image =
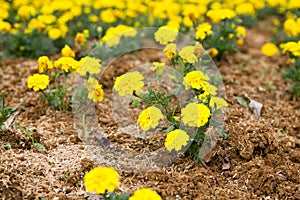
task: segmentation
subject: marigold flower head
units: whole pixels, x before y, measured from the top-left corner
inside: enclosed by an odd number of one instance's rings
[[[280,44],[280,48],[282,48],[282,53],[285,54],[286,52],[290,52],[295,56],[297,57],[300,56],[300,40],[297,44],[297,42],[289,42]]]
[[[38,63],[38,69],[39,73],[42,73],[49,69],[52,69],[53,67],[52,60],[51,62],[47,56],[40,56],[37,61]]]
[[[62,31],[60,29],[56,28],[52,28],[48,30],[48,34],[49,38],[52,38],[50,39],[55,40],[61,37],[62,35]]]
[[[195,45],[195,47],[194,54],[199,58],[203,56],[205,52],[205,51],[201,43],[199,43]]]
[[[77,33],[74,40],[76,45],[84,46],[83,45],[85,44],[86,40],[86,38],[84,34],[79,32],[80,33]]]
[[[174,148],[177,152],[178,151],[182,149],[182,146],[186,146],[189,140],[189,136],[184,130],[178,129],[176,129],[168,133],[164,144],[166,148],[168,151],[172,151]]]
[[[164,48],[163,52],[165,52],[168,59],[171,60],[173,56],[177,55],[176,54],[176,48],[177,48],[175,43],[170,43]]]
[[[190,63],[192,64],[198,61],[198,59],[194,52],[195,52],[195,46],[187,46],[183,47],[179,52],[179,56],[184,60],[182,61],[186,63]]]
[[[186,105],[186,107],[182,109],[181,114],[182,120],[184,124],[189,126],[192,127],[200,127],[206,124],[207,123],[210,116],[210,111],[208,107],[203,104],[194,102]]]
[[[60,58],[54,62],[54,66],[57,68],[59,68],[65,71],[66,72],[70,72],[74,73],[78,71],[79,69],[79,62],[74,59],[75,58],[69,57],[62,57]]]
[[[178,28],[173,26],[161,26],[154,34],[155,40],[161,44],[161,45],[165,45],[169,43],[169,42],[173,42],[176,38],[178,34]]]
[[[142,130],[146,131],[150,129],[151,128],[156,128],[158,125],[159,120],[163,119],[164,117],[160,109],[154,106],[151,106],[144,110],[143,110],[139,116],[137,121],[142,129]]]
[[[104,92],[102,88],[102,85],[101,84],[98,84],[94,85],[93,89],[90,89],[88,94],[88,98],[91,100],[93,100],[93,102],[101,102],[103,100],[104,96]]]
[[[186,90],[188,90],[190,87],[196,89],[200,89],[204,83],[206,81],[211,79],[206,75],[200,71],[193,71],[188,73],[187,73],[185,77],[184,78],[183,84],[184,84]]]
[[[136,29],[132,27],[124,25],[119,25],[115,27],[110,27],[106,32],[105,36],[101,39],[100,43],[105,43],[107,46],[112,47],[118,44],[122,36],[127,37],[135,37],[137,33]]]
[[[37,91],[46,89],[49,84],[50,80],[48,75],[42,74],[34,74],[33,76],[29,76],[28,79],[27,83],[28,87],[29,88],[33,88],[34,91]]]
[[[74,59],[75,55],[75,52],[67,45],[65,45],[63,49],[62,47],[61,53],[63,57],[73,57]]]
[[[79,62],[80,67],[79,68],[79,74],[83,76],[85,76],[87,72],[90,74],[98,74],[100,72],[101,68],[101,63],[100,65],[101,60],[96,58],[92,58],[92,57],[87,56],[82,58],[81,59]]]
[[[278,47],[274,44],[269,42],[267,43],[266,43],[263,45],[261,50],[262,54],[269,57],[269,56],[273,56],[277,54],[279,51]]]
[[[204,40],[206,37],[207,36],[212,34],[212,27],[209,23],[205,22],[203,23],[198,25],[197,29],[196,27],[195,39],[199,39]]]
[[[284,23],[284,29],[287,35],[291,37],[297,37],[300,33],[300,18],[299,18],[296,20],[295,20],[291,18],[292,19],[287,19]]]
[[[218,109],[228,106],[228,104],[224,99],[220,97],[216,97],[212,96],[210,100],[209,105],[211,108]]]
[[[140,189],[135,191],[133,195],[134,196],[129,197],[129,200],[162,200],[162,198],[154,191],[150,189],[146,188],[142,188]]]
[[[159,69],[164,67],[165,65],[165,63],[155,62],[152,63],[154,64],[150,66],[150,70],[155,71],[155,70],[159,70]]]
[[[230,9],[227,8],[223,9],[219,9],[209,10],[206,15],[215,23],[219,23],[221,20],[234,18],[236,15],[235,11],[234,11]]]
[[[5,31],[10,31],[11,29],[11,24],[9,22],[3,21],[2,21],[0,17],[0,32]]]
[[[98,81],[94,78],[90,76],[86,82],[85,88],[86,87],[88,91],[93,91],[98,84]]]
[[[212,49],[209,49],[209,55],[213,58],[217,56],[219,52],[218,49],[214,48],[210,48]]]
[[[140,72],[136,71],[132,72],[129,72],[120,76],[116,78],[114,85],[114,89],[118,92],[120,96],[124,96],[128,94],[133,94],[134,91],[138,91],[141,90],[144,85],[144,81],[143,83],[144,78]]]
[[[213,85],[212,85],[208,82],[204,81],[201,85],[201,90],[204,92],[200,94],[196,97],[203,102],[207,102],[208,101],[208,97],[211,96],[216,95],[217,93],[217,88]]]
[[[246,29],[242,26],[237,26],[236,30],[236,34],[238,38],[245,38],[246,36]]]
[[[97,167],[86,173],[84,177],[84,181],[86,188],[88,192],[94,192],[97,194],[105,194],[106,191],[111,192],[112,192],[118,187],[119,181],[118,173],[115,169],[107,167]]]

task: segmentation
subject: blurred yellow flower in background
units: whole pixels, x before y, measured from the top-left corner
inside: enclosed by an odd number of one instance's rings
[[[207,36],[212,34],[212,27],[209,23],[205,22],[200,24],[199,24],[196,29],[195,38],[195,39],[199,39],[204,40],[206,37]]]
[[[73,57],[74,59],[75,55],[75,52],[68,46],[70,45],[65,45],[64,48],[61,49],[61,53],[63,57]]]
[[[276,55],[279,51],[278,47],[275,44],[268,42],[269,43],[265,43],[262,47],[261,51],[263,55],[268,56],[268,57]]]

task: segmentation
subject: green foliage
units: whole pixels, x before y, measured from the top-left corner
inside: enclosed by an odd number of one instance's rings
[[[291,82],[290,86],[294,93],[295,97],[300,97],[300,59],[297,59],[297,60],[294,66],[290,67],[288,70],[283,73],[283,77],[286,79],[291,81]]]
[[[50,39],[47,35],[39,33],[36,29],[30,34],[25,34],[21,32],[15,34],[9,33],[0,33],[0,45],[3,49],[7,49],[6,50],[5,52],[6,56],[19,57],[36,58],[40,56],[52,53],[56,51],[62,47],[65,43],[65,41],[61,39],[54,41]]]
[[[52,89],[49,85],[48,91],[42,91],[42,92],[44,95],[45,100],[50,104],[57,110],[63,111],[64,110],[68,110],[70,102],[70,101],[71,100],[66,98],[67,94],[67,89],[66,80],[68,76],[68,74],[66,73],[52,73],[52,76],[54,80],[55,87],[53,88]]]

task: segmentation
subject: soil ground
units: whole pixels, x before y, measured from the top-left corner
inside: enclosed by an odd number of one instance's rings
[[[300,199],[300,100],[294,98],[288,86],[288,82],[282,78],[281,72],[285,70],[285,60],[281,55],[270,58],[262,57],[260,50],[261,46],[268,41],[270,36],[265,30],[266,24],[260,24],[248,30],[245,45],[240,48],[240,52],[217,63],[220,72],[224,77],[224,84],[226,88],[226,98],[229,104],[227,111],[224,128],[228,131],[228,139],[221,139],[216,146],[205,159],[207,167],[194,161],[189,157],[182,157],[170,166],[153,172],[125,172],[119,171],[121,180],[118,192],[131,192],[142,187],[148,187],[158,192],[163,198],[174,199],[177,195],[184,199]],[[41,100],[38,94],[27,89],[27,77],[38,71],[35,60],[19,59],[8,59],[1,62],[0,69],[0,91],[5,91],[8,96],[6,100],[8,106],[13,107],[22,104],[21,108],[16,112],[13,123],[21,125],[33,133],[36,142],[42,143],[47,148],[47,152],[34,148],[31,144],[29,139],[23,131],[13,127],[8,131],[0,131],[0,199],[97,199],[97,196],[88,195],[85,191],[83,180],[83,175],[98,164],[92,161],[77,133],[73,125],[72,111],[60,112],[55,110],[45,102]],[[146,61],[151,62],[161,60],[161,56],[147,51],[143,51],[136,54],[129,55],[121,59],[118,64],[124,67],[111,69],[112,76],[120,75],[133,65]],[[252,110],[237,103],[236,96],[246,96],[264,105],[259,119],[254,119]],[[112,132],[115,125],[106,114],[98,110],[99,122]],[[119,142],[131,139],[124,137],[116,137]],[[106,88],[112,84],[107,82]]]

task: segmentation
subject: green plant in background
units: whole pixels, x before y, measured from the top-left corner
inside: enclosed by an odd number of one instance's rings
[[[283,77],[288,80],[290,81],[290,86],[294,93],[295,97],[300,97],[300,41],[296,42],[291,41],[289,42],[279,44],[282,51],[282,53],[287,55],[288,57],[288,63],[290,68],[283,73]]]

